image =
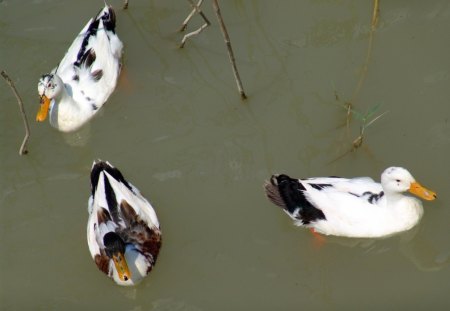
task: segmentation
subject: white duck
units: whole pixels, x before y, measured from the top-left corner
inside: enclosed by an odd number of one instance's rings
[[[38,84],[38,90],[40,97],[40,107],[36,120],[40,122],[45,120],[50,109],[50,124],[59,130],[65,132],[75,131],[95,115],[115,89],[121,66],[120,62],[123,45],[115,32],[116,21],[114,9],[106,5],[95,17],[90,20],[75,39],[58,66],[52,72],[41,77]]]
[[[150,203],[140,194],[139,190],[126,180],[118,169],[107,162],[94,162],[91,172],[91,194],[88,205],[89,217],[87,229],[87,236],[88,244],[91,255],[99,269],[113,279],[118,285],[136,285],[150,272],[155,264],[161,245],[161,232],[159,222],[155,212]]]
[[[381,184],[375,182],[368,177],[350,179],[337,177],[331,177],[300,179],[293,179],[286,175],[273,175],[269,181],[264,184],[267,197],[275,204],[283,208],[286,213],[294,220],[296,225],[311,228],[315,232],[327,235],[366,238],[384,237],[400,232],[408,230],[417,224],[423,215],[423,209],[421,201],[413,197],[403,195],[406,190],[426,200],[433,200],[437,197],[435,193],[421,186],[406,169],[398,167],[389,167],[381,174]]]

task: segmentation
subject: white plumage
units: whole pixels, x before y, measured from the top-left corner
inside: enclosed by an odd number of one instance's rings
[[[294,221],[296,225],[312,228],[317,232],[327,235],[354,237],[383,237],[410,229],[418,223],[424,213],[421,200],[403,194],[407,190],[427,200],[436,199],[436,194],[420,185],[406,169],[398,167],[390,167],[383,172],[380,184],[367,177],[350,179],[337,177],[326,177],[302,179],[293,179],[285,175],[274,175],[265,185],[266,194],[271,201],[282,208]]]
[[[41,98],[40,109],[36,117],[37,121],[44,121],[50,111],[50,124],[61,131],[68,132],[77,130],[96,114],[115,89],[121,66],[120,61],[122,53],[123,45],[115,32],[115,13],[112,7],[106,5],[95,17],[90,20],[75,39],[58,66],[49,74],[43,75],[38,84],[38,91]]]

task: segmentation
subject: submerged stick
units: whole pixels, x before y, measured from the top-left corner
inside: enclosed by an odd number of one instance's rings
[[[230,39],[225,25],[220,11],[219,5],[217,0],[213,0],[213,6],[220,25],[221,30],[224,37],[225,42],[227,49],[230,61],[232,65],[233,72],[241,98],[242,99],[246,99],[247,97],[244,91],[240,77],[238,71],[236,64],[234,54],[231,45]]]
[[[20,110],[23,120],[25,128],[25,136],[19,150],[19,154],[22,155],[29,153],[26,147],[26,144],[30,135],[30,132],[28,123],[23,104],[22,100],[15,87],[13,82],[9,77],[5,71],[1,71],[1,74],[5,80],[11,88],[18,102]]]
[[[210,21],[208,19],[205,14],[201,11],[200,6],[202,5],[203,1],[204,0],[199,0],[197,4],[193,4],[192,0],[188,0],[193,8],[191,12],[182,24],[179,30],[179,32],[181,32],[185,31],[190,20],[196,12],[204,19],[205,23],[196,30],[193,31],[189,33],[184,36],[179,47],[183,48],[185,44],[187,39],[200,33],[209,26],[211,25]]]

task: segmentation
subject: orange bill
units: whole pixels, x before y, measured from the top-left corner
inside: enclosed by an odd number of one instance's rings
[[[40,101],[40,108],[36,117],[36,121],[41,122],[45,120],[48,114],[48,113],[50,106],[51,100],[44,95],[42,95]]]
[[[118,273],[119,278],[123,281],[127,281],[131,278],[131,274],[128,267],[127,263],[125,259],[124,254],[120,253],[118,253],[113,255],[113,261],[115,265],[116,270]]]
[[[432,191],[427,189],[421,185],[417,182],[412,182],[414,183],[411,183],[409,190],[410,193],[417,195],[417,196],[426,200],[432,200],[436,199],[436,193]]]

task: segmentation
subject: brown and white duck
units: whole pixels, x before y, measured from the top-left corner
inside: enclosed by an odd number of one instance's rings
[[[87,228],[87,239],[90,252],[98,268],[114,280],[118,285],[136,285],[151,271],[156,262],[161,245],[161,231],[157,216],[152,206],[141,194],[138,189],[125,179],[120,171],[107,162],[98,161],[93,164],[91,172],[91,194],[88,205],[89,218]]]

